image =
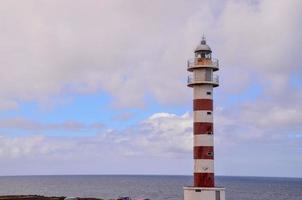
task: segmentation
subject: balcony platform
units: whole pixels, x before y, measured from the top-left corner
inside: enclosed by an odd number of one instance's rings
[[[212,68],[214,72],[219,70],[219,62],[218,60],[213,58],[214,59],[197,58],[193,58],[195,59],[188,60],[187,65],[187,69],[189,72],[193,72],[194,69],[203,68]]]
[[[192,87],[196,85],[212,85],[214,87],[218,87],[219,85],[219,76],[217,75],[213,76],[212,80],[203,80],[194,78],[192,75],[190,75],[188,76],[187,85],[188,87]]]

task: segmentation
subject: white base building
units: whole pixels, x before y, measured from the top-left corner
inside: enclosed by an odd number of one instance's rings
[[[184,187],[184,200],[225,200],[225,188],[217,188],[199,187]]]

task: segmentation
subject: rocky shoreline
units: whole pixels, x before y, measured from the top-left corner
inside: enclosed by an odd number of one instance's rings
[[[49,197],[37,195],[8,195],[6,196],[0,196],[0,200],[63,200],[67,197]],[[78,200],[102,200],[104,199],[94,198],[75,198]]]

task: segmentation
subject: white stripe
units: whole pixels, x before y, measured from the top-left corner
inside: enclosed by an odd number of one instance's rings
[[[195,159],[194,162],[194,172],[197,173],[214,173],[214,160],[208,159]]]
[[[212,133],[211,135],[207,134],[201,134],[199,135],[194,135],[194,146],[213,146],[214,144],[214,139]]]
[[[207,122],[212,123],[213,121],[213,112],[209,110],[197,110],[199,111],[194,111],[194,122]]]
[[[197,85],[193,87],[193,93],[194,99],[213,99],[213,86],[211,85]],[[206,93],[209,92],[210,94]]]

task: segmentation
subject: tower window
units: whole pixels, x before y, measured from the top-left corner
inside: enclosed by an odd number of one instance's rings
[[[213,113],[211,112],[207,112],[207,115],[211,115]]]
[[[205,94],[209,95],[213,94],[209,91]]]
[[[211,54],[205,54],[205,58],[210,59],[211,59]]]
[[[214,153],[212,152],[208,152],[208,156],[214,156]]]

